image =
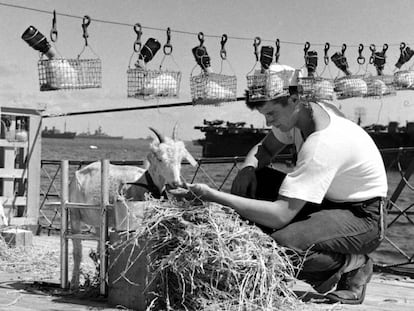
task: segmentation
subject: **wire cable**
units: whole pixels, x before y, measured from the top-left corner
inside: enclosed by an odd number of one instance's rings
[[[25,6],[7,3],[0,2],[0,6],[8,7],[17,9],[26,10],[32,11],[40,13],[53,15],[53,11],[49,11]],[[115,25],[122,26],[133,27],[134,24],[116,21],[111,21],[102,19],[90,18],[95,22]],[[182,30],[175,30],[171,29],[171,32],[188,35],[197,36],[199,32],[193,32]],[[79,19],[83,19],[85,17],[66,13],[55,13],[58,15],[66,17]],[[281,43],[288,45],[303,46],[303,42],[286,41],[280,40],[280,44]],[[227,37],[236,40],[253,41],[254,38],[245,37],[239,36],[229,36]],[[152,30],[165,32],[165,28],[152,27],[148,26],[142,26],[143,29],[147,29]],[[216,38],[220,38],[223,36],[220,34],[204,34],[204,37]],[[322,43],[312,43],[313,46],[325,46],[326,42]],[[347,46],[353,48],[358,47],[360,43],[356,44],[347,44]],[[331,43],[331,47],[335,47],[339,48],[342,47],[342,43],[336,45]],[[262,42],[274,42],[274,39],[262,39]],[[387,44],[391,47],[400,46],[400,43],[394,43],[392,44]],[[372,44],[371,42],[366,45]]]

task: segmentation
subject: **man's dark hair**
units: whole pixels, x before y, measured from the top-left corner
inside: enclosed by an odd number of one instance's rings
[[[288,103],[288,99],[291,95],[298,94],[298,88],[295,86],[291,86],[290,85],[289,90],[286,95],[282,96],[272,99],[252,100],[250,98],[250,94],[249,90],[246,90],[245,95],[245,99],[247,107],[253,110],[263,107],[267,102],[271,102],[280,104],[285,107]]]

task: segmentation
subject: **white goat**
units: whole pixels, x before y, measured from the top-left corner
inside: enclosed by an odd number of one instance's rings
[[[147,170],[133,166],[125,166],[109,165],[109,197],[110,203],[114,203],[121,191],[127,200],[142,201],[146,192],[150,192],[155,196],[161,194],[166,184],[174,188],[182,184],[180,172],[182,159],[188,160],[194,166],[198,164],[187,150],[183,142],[175,140],[175,129],[174,129],[172,138],[165,137],[153,129],[151,129],[156,135],[159,141],[155,140],[150,144],[150,151],[147,157],[149,166]],[[69,201],[73,203],[78,203],[99,204],[101,193],[101,173],[100,162],[94,162],[76,172],[74,178],[71,182],[69,188]],[[99,231],[100,219],[100,211],[86,208],[75,208],[71,210],[70,216],[71,230],[73,234],[80,233],[82,223],[95,227],[97,233]],[[82,258],[82,245],[81,240],[73,239],[73,254],[74,264],[72,273],[71,288],[76,290],[79,286],[80,265]],[[108,224],[110,227],[114,225],[113,217],[109,213]]]

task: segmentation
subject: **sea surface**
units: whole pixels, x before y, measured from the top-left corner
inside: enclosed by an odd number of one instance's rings
[[[135,161],[145,159],[148,152],[150,140],[140,139],[131,139],[115,140],[101,139],[76,139],[42,139],[42,160],[63,160],[94,161],[104,159],[115,161]],[[377,264],[387,264],[405,263],[414,253],[414,244],[412,240],[414,236],[414,213],[405,215],[389,214],[387,218],[388,224],[398,218],[387,230],[387,237],[390,241],[385,240],[372,256]],[[188,182],[202,182],[228,192],[232,181],[237,172],[237,166],[231,164],[203,164],[198,171],[189,165],[184,165],[182,170],[184,179]],[[414,211],[414,176],[409,179],[391,212],[396,212],[400,210]],[[57,173],[57,181],[50,187],[50,182],[57,170],[57,165],[44,165],[42,169],[41,188],[44,193],[50,188],[51,192],[58,193],[60,188],[59,173]],[[401,173],[397,170],[391,170],[387,172],[390,197],[401,180]],[[187,148],[196,159],[201,157],[201,146],[194,145],[191,141],[185,142]],[[72,174],[77,167],[71,167]],[[409,267],[414,269],[414,264]],[[399,252],[396,248],[401,248]]]

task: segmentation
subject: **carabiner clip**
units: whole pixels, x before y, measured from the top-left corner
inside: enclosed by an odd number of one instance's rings
[[[304,48],[304,52],[306,57],[306,55],[310,47],[310,43],[308,42],[306,42]]]
[[[56,42],[58,38],[58,34],[56,26],[56,12],[54,9],[53,13],[52,26],[52,28],[50,32],[50,38],[52,42]]]
[[[276,45],[275,60],[276,64],[277,63],[279,62],[280,52],[280,40],[278,39],[277,38],[275,43]]]
[[[142,28],[140,23],[136,23],[133,27],[134,30],[137,35],[137,38],[134,43],[133,47],[135,52],[139,53],[141,49],[141,42]]]
[[[223,34],[221,38],[221,46],[220,55],[223,61],[224,60],[225,60],[227,56],[226,50],[225,49],[225,45],[227,41],[228,38],[226,34]]]
[[[342,45],[342,49],[341,52],[344,57],[345,52],[347,48],[347,46],[345,43]]]
[[[203,32],[199,32],[198,34],[198,38],[200,42],[200,47],[203,46],[204,40],[204,36]]]
[[[359,55],[357,59],[357,63],[360,65],[363,65],[365,62],[365,57],[362,56],[362,52],[364,48],[364,46],[361,42],[361,44],[359,44],[358,51]]]
[[[172,52],[173,48],[171,44],[170,45],[171,33],[170,27],[168,27],[166,33],[167,31],[167,41],[166,43],[163,47],[163,51],[165,55],[170,55]]]
[[[83,30],[83,37],[85,40],[85,46],[88,46],[88,42],[87,39],[89,36],[87,32],[87,28],[90,24],[91,20],[89,16],[87,15],[86,14],[83,18],[82,28]]]
[[[371,44],[370,47],[370,51],[371,49],[372,54],[369,60],[369,64],[373,64],[374,58],[374,54],[376,50],[376,48],[375,44]]]
[[[330,45],[327,41],[325,44],[324,51],[324,61],[325,65],[328,65],[329,64],[329,60],[328,51],[330,47]]]
[[[259,61],[259,57],[258,46],[260,45],[261,41],[260,37],[255,37],[253,45],[254,49],[254,54],[256,58],[256,61]]]

